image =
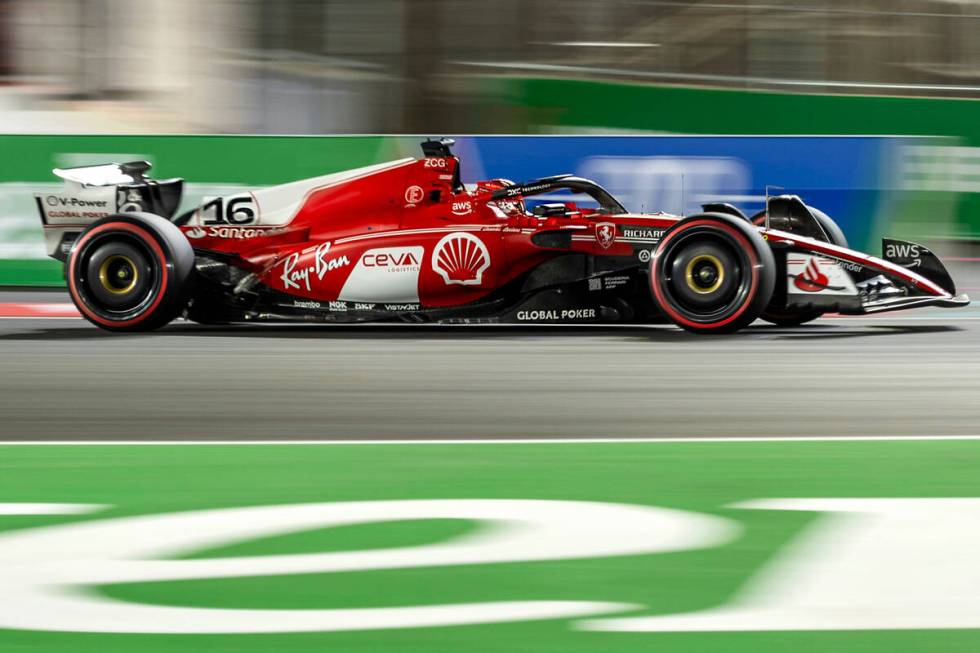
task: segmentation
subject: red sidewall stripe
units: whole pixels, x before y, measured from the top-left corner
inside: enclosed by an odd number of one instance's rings
[[[167,290],[168,280],[168,273],[165,254],[154,236],[144,228],[125,222],[108,222],[97,227],[84,234],[74,247],[69,266],[68,275],[68,282],[70,294],[77,307],[84,315],[97,323],[112,327],[123,327],[134,326],[146,320],[154,311],[161,302]],[[75,268],[78,258],[77,253],[81,251],[85,243],[95,236],[110,229],[130,232],[140,238],[149,248],[160,264],[161,276],[160,289],[153,303],[141,313],[135,317],[124,321],[109,320],[94,313],[87,305],[76,287],[76,280]]]
[[[745,312],[757,293],[759,285],[758,280],[759,273],[758,264],[758,258],[750,242],[739,230],[725,223],[712,220],[696,220],[669,234],[661,242],[651,264],[651,286],[660,308],[666,312],[674,321],[693,328],[716,328],[724,326],[732,322]],[[716,322],[708,323],[697,322],[688,319],[671,307],[660,286],[658,275],[658,264],[663,248],[674,236],[684,233],[687,229],[702,225],[707,225],[725,230],[737,240],[744,248],[749,257],[752,277],[750,290],[741,306],[734,314]]]

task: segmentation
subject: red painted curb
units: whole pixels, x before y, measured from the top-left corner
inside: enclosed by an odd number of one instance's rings
[[[6,318],[17,317],[21,318],[38,317],[79,318],[80,314],[73,303],[0,303],[0,318]]]

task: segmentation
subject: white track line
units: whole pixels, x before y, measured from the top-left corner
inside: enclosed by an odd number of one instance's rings
[[[889,442],[912,441],[980,441],[980,434],[964,435],[876,435],[814,436],[789,437],[785,436],[734,437],[622,438],[560,438],[468,439],[374,440],[127,440],[33,441],[12,441],[0,442],[0,446],[190,446],[305,445],[321,446],[348,445],[448,445],[527,444],[609,444],[652,443],[656,444],[802,442],[869,442],[884,441]]]

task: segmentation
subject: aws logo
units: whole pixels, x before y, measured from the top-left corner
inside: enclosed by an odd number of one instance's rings
[[[451,210],[454,215],[462,216],[470,214],[472,211],[472,203],[469,201],[456,201],[452,203]]]
[[[921,256],[921,246],[912,243],[898,242],[889,242],[886,248],[885,255],[887,259],[904,258],[916,258]]]
[[[884,254],[886,259],[907,268],[911,268],[920,267],[923,262],[922,257],[930,252],[924,247],[910,242],[891,240],[886,240]]]

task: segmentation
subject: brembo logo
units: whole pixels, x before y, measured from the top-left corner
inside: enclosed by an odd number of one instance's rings
[[[447,285],[481,285],[483,273],[490,267],[490,255],[486,246],[478,237],[466,232],[455,232],[447,235],[438,242],[432,256],[432,269],[439,274]]]

